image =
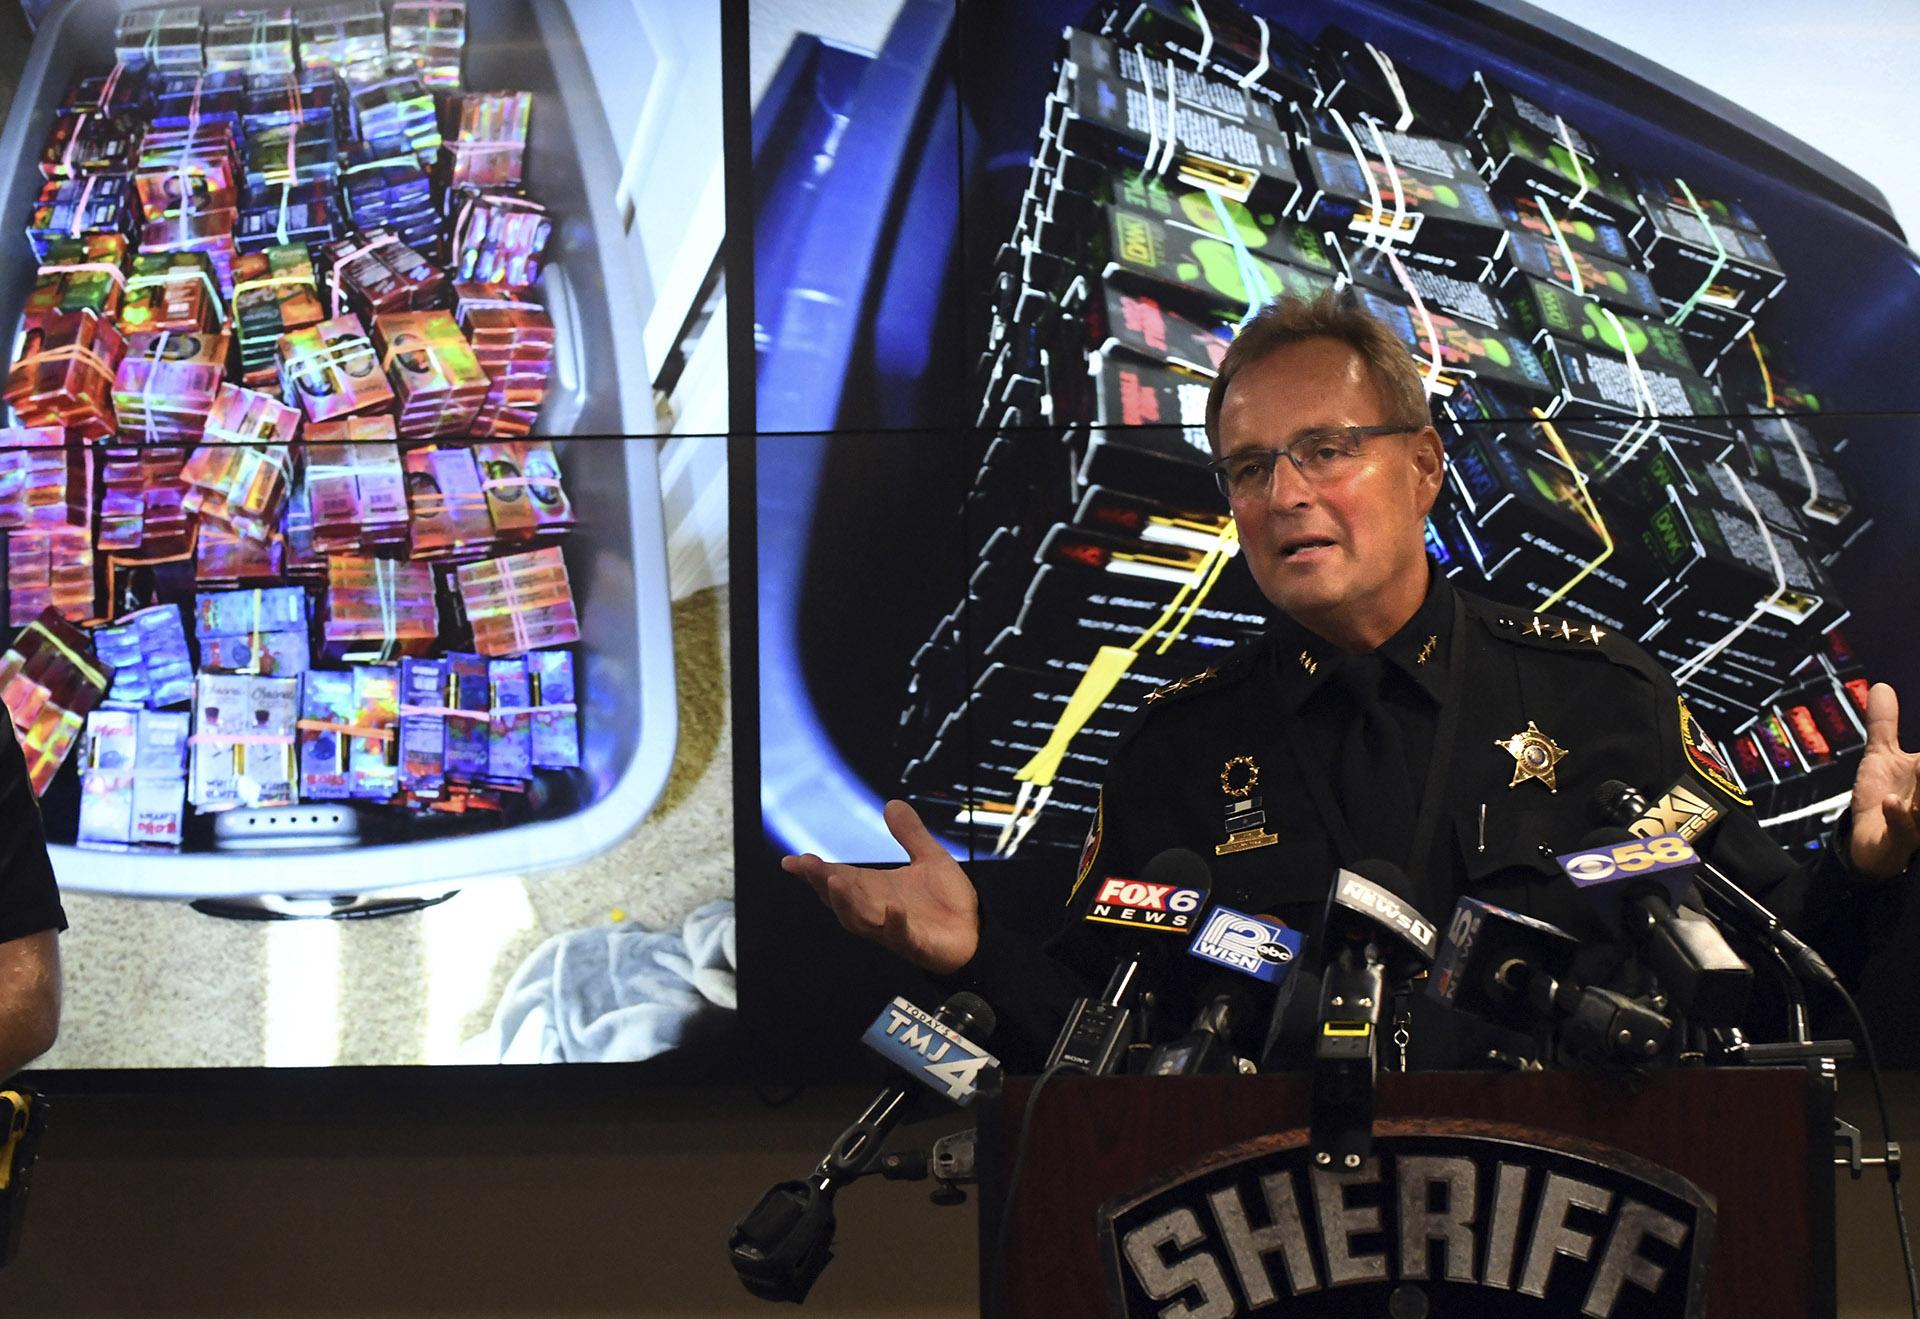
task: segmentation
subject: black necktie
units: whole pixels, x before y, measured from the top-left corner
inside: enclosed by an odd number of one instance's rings
[[[1416,807],[1404,739],[1399,725],[1382,700],[1381,687],[1387,676],[1387,662],[1376,654],[1343,657],[1334,679],[1349,701],[1345,729],[1339,741],[1339,759],[1334,776],[1340,792],[1340,806],[1361,855],[1350,860],[1380,857],[1404,868],[1409,864],[1415,828]]]

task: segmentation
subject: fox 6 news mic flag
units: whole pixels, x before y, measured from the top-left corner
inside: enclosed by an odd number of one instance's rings
[[[1183,932],[1191,929],[1198,914],[1206,903],[1209,888],[1110,876],[1103,880],[1092,901],[1085,919],[1092,923]],[[1149,873],[1157,873],[1150,863]]]
[[[1204,910],[1211,887],[1211,874],[1204,860],[1191,850],[1175,848],[1162,851],[1149,860],[1139,879],[1108,878],[1096,893],[1083,920],[1097,926],[1124,925],[1137,932],[1123,937],[1122,952],[1101,998],[1076,1000],[1049,1056],[1046,1070],[1063,1069],[1102,1075],[1114,1070],[1131,1042],[1137,1022],[1136,1008],[1149,961],[1165,962],[1166,946],[1155,946],[1152,934],[1187,933],[1197,912]]]

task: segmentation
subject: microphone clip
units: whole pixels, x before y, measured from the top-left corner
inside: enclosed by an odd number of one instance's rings
[[[1384,968],[1375,955],[1359,955],[1349,946],[1329,966],[1324,976],[1311,1105],[1310,1148],[1316,1165],[1344,1171],[1356,1171],[1371,1152],[1371,1131],[1375,1110],[1379,1039],[1386,991]]]

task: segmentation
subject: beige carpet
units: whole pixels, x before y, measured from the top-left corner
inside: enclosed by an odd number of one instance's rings
[[[528,953],[552,934],[619,920],[667,928],[710,899],[733,895],[731,767],[726,586],[696,592],[672,606],[680,729],[670,780],[652,814],[620,843],[588,864],[527,877],[505,877],[471,885],[444,904],[421,913],[359,921],[244,922],[204,917],[183,904],[81,894],[65,899],[71,928],[61,939],[66,992],[60,1041],[40,1065],[60,1068],[382,1064],[454,1061],[461,1041],[484,1028],[508,979]]]

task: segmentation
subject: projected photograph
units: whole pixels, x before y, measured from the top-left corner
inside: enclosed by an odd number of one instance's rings
[[[1453,583],[1511,606],[1635,640],[1681,684],[1696,743],[1783,845],[1816,849],[1845,809],[1875,680],[1920,701],[1907,525],[1920,483],[1908,458],[1920,436],[1920,266],[1883,192],[1904,179],[1858,175],[1771,125],[1765,99],[1736,108],[1674,74],[1545,20],[1482,25],[1438,4],[1167,2],[851,6],[862,32],[810,30],[805,13],[768,0],[755,5],[756,398],[763,427],[823,431],[803,469],[839,479],[766,482],[797,459],[762,439],[756,534],[792,589],[760,600],[762,815],[769,853],[807,848],[848,860],[899,860],[879,807],[903,795],[971,871],[1001,915],[1045,931],[1093,821],[1112,748],[1153,692],[1205,673],[1270,620],[1205,461],[1206,389],[1238,325],[1272,298],[1337,290],[1389,324],[1422,374],[1450,462],[1427,549]],[[835,590],[869,601],[864,631],[822,634],[789,603]],[[1865,984],[1877,1020],[1911,1015],[1882,955]],[[897,562],[957,545],[960,561],[901,586]],[[841,269],[824,256],[849,235],[874,256]],[[829,765],[813,779],[776,779],[775,766]],[[1896,941],[1920,940],[1910,911]]]
[[[958,499],[943,482],[822,486],[813,507],[760,509],[826,528],[864,508],[911,501],[964,527],[966,590],[938,607],[883,612],[875,624],[914,631],[892,702],[821,667],[807,693],[816,712],[859,702],[875,714],[822,751],[877,767],[859,790],[819,811],[892,856],[873,804],[903,789],[958,853],[1003,857],[1040,848],[1070,859],[1086,834],[1109,745],[1148,691],[1201,671],[1266,622],[1209,473],[1201,421],[1207,384],[1238,322],[1272,298],[1340,288],[1394,328],[1423,374],[1451,458],[1447,494],[1430,527],[1430,552],[1462,586],[1531,609],[1557,610],[1633,637],[1674,671],[1710,734],[1750,753],[1823,710],[1833,768],[1783,744],[1738,774],[1787,842],[1814,837],[1838,813],[1857,746],[1866,678],[1917,688],[1901,634],[1909,602],[1878,590],[1915,480],[1896,459],[1920,400],[1902,363],[1920,340],[1920,267],[1872,187],[1790,140],[1714,121],[1689,83],[1651,90],[1512,25],[1495,32],[1426,6],[1139,3],[896,7],[875,61],[893,71],[888,102],[835,45],[795,38],[755,116],[760,408],[821,427],[889,424],[931,435],[950,426],[955,361],[968,373],[957,410],[974,428]],[[923,297],[905,306],[871,285],[810,314],[804,346],[780,333],[822,274],[801,260],[823,215],[845,224],[857,185],[884,257]],[[821,103],[846,118],[829,138],[803,110]],[[802,389],[805,352],[812,377],[864,387]],[[812,165],[804,188],[791,181],[802,143]],[[763,743],[801,733],[766,725]]]
[[[16,228],[0,250],[0,316],[9,349],[0,444],[0,531],[7,553],[0,686],[38,796],[67,913],[65,1021],[45,1068],[103,1069],[641,1060],[719,1031],[734,1007],[727,613],[726,390],[718,13],[669,7],[355,0],[267,12],[81,1],[47,11],[7,84],[0,210]]]

